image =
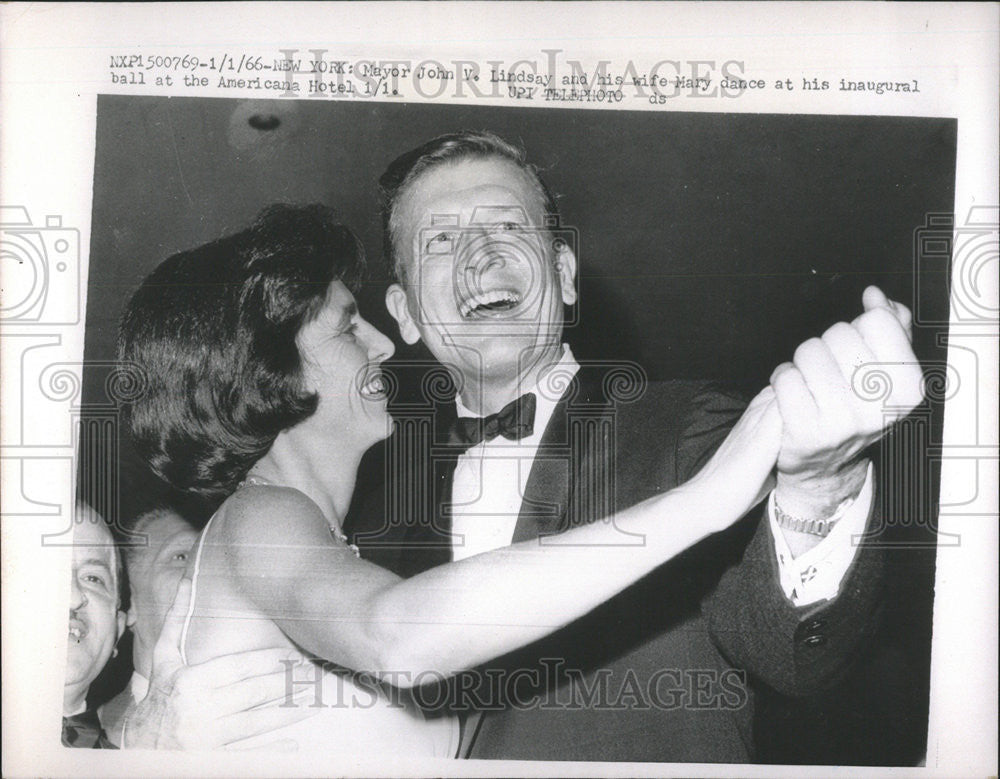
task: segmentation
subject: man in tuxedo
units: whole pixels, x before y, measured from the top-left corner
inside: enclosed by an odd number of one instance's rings
[[[558,240],[558,211],[549,190],[519,149],[489,133],[465,132],[440,137],[397,158],[380,181],[385,201],[385,235],[396,280],[385,299],[406,343],[423,342],[456,387],[452,403],[431,371],[422,399],[394,411],[399,428],[388,444],[388,485],[363,514],[383,521],[351,527],[366,556],[404,575],[523,540],[558,544],[560,531],[584,522],[613,521],[614,512],[683,483],[699,470],[743,410],[742,401],[704,383],[649,383],[634,364],[581,365],[563,341],[564,307],[574,305],[577,265],[571,242]],[[469,717],[463,741],[473,758],[737,762],[752,759],[753,685],[764,684],[790,696],[813,693],[845,676],[876,627],[882,561],[877,551],[852,544],[873,516],[875,480],[864,450],[921,400],[921,372],[909,345],[909,311],[869,287],[863,299],[864,313],[803,344],[770,378],[785,424],[774,489],[757,516],[684,554],[568,628],[459,680],[452,691],[456,707],[486,712]],[[892,415],[850,391],[855,370],[871,362],[893,363]],[[643,542],[622,534],[622,544]]]

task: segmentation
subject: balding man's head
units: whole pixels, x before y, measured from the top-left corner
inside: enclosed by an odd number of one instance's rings
[[[72,578],[69,619],[67,661],[64,692],[64,714],[68,714],[84,705],[88,688],[109,660],[115,645],[124,630],[126,616],[120,609],[120,583],[119,564],[114,539],[103,518],[89,507],[81,504],[77,508],[73,540]]]

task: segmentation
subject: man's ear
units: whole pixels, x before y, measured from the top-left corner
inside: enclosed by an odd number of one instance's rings
[[[127,617],[125,612],[119,609],[117,612],[117,629],[116,642],[120,639],[124,632],[126,625],[130,626],[134,624],[133,608],[130,609]]]
[[[137,623],[137,611],[134,601],[131,603],[130,607],[125,616],[125,626],[131,628]]]
[[[386,291],[385,300],[388,311],[398,324],[401,337],[407,344],[412,345],[420,340],[420,334],[409,308],[406,292],[400,284],[392,284]]]
[[[577,299],[577,292],[575,286],[575,281],[577,270],[577,261],[574,253],[567,243],[562,241],[556,257],[556,269],[560,283],[563,303],[567,305],[573,305]]]

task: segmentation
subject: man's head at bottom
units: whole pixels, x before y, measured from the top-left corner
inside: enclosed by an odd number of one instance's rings
[[[102,517],[86,505],[78,504],[73,539],[72,576],[69,615],[67,661],[64,685],[64,714],[72,714],[84,707],[88,688],[107,663],[125,627],[125,615],[120,606],[120,566],[113,536]]]
[[[198,530],[180,514],[170,508],[160,507],[141,514],[130,527],[133,538],[122,547],[130,590],[130,605],[127,615],[127,625],[133,632],[133,659],[135,670],[148,679],[151,672],[153,650],[198,537]]]

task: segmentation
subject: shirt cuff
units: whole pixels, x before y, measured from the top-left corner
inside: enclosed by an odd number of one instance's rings
[[[794,558],[776,518],[774,492],[769,496],[767,512],[778,566],[780,584],[786,597],[796,606],[804,606],[835,598],[857,552],[854,537],[863,534],[871,508],[873,496],[873,464],[869,463],[865,481],[857,497],[842,504],[832,518],[837,520],[829,535],[814,547]]]

